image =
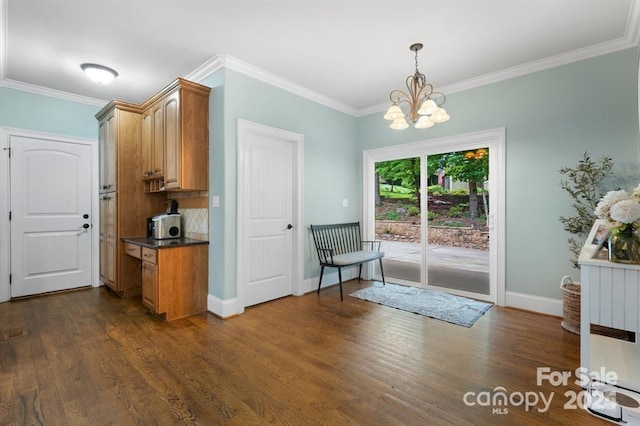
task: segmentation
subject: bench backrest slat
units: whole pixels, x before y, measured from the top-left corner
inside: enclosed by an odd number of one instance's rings
[[[317,225],[311,225],[312,235],[319,259],[323,259],[323,254],[320,253],[320,249],[333,249],[333,255],[337,255],[362,250],[360,227],[360,222],[354,222],[352,223]]]

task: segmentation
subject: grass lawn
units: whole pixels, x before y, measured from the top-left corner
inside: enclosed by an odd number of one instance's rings
[[[411,198],[413,194],[412,190],[399,186],[393,186],[386,184],[381,184],[380,187],[380,196],[382,197],[398,199],[407,199]],[[390,190],[393,189],[393,192]]]

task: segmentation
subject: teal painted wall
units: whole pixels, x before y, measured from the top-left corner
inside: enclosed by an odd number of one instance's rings
[[[224,300],[224,291],[227,271],[226,266],[230,252],[225,248],[226,220],[226,202],[225,183],[226,179],[225,166],[226,149],[225,144],[225,107],[224,103],[226,90],[225,85],[225,70],[221,69],[205,79],[201,84],[211,87],[209,106],[209,201],[214,196],[218,196],[222,200],[219,208],[209,208],[209,293]]]
[[[102,108],[85,104],[31,93],[4,87],[0,87],[0,126],[16,128],[93,139],[98,139],[98,126],[94,115]]]
[[[447,108],[452,117],[451,121],[426,130],[391,131],[380,113],[360,118],[352,117],[231,70],[220,70],[202,82],[213,88],[210,100],[210,196],[220,195],[221,207],[210,209],[210,294],[222,299],[235,298],[236,224],[236,125],[239,118],[304,134],[304,228],[311,224],[357,220],[361,218],[362,150],[499,127],[506,127],[507,291],[559,299],[559,280],[564,274],[580,275],[570,266],[565,234],[557,217],[572,214],[569,198],[560,190],[558,169],[566,165],[575,165],[586,149],[594,156],[610,155],[616,163],[617,185],[636,186],[640,144],[638,134],[638,49],[634,48],[454,94],[448,95]],[[0,86],[0,126],[11,127],[97,139],[97,107],[6,88]],[[317,277],[319,269],[313,260],[311,246],[307,235],[304,271],[305,278]],[[341,207],[344,198],[350,200],[347,208]]]
[[[356,220],[361,216],[361,191],[357,165],[360,153],[357,144],[357,124],[355,118],[272,86],[232,70],[227,69],[219,79],[223,80],[222,111],[212,105],[210,123],[213,129],[216,121],[223,129],[223,135],[213,134],[210,148],[212,161],[210,195],[221,195],[221,206],[217,209],[211,209],[212,231],[209,247],[214,258],[210,262],[210,267],[218,269],[210,279],[209,293],[223,300],[236,297],[235,273],[236,262],[236,194],[237,120],[243,119],[304,135],[304,224],[298,224],[306,229],[313,223],[325,223]],[[320,269],[313,261],[307,234],[304,274],[305,278],[318,275]],[[342,207],[343,198],[349,199],[349,207]]]
[[[630,172],[637,171],[639,158],[638,111],[638,49],[634,48],[449,95],[445,106],[451,117],[450,121],[425,130],[408,129],[400,132],[390,129],[381,112],[358,119],[359,148],[363,150],[501,127],[506,127],[506,291],[560,299],[559,283],[562,276],[568,274],[579,280],[579,271],[571,267],[566,233],[558,219],[560,215],[572,215],[571,200],[559,187],[560,176],[558,170],[564,166],[575,166],[586,150],[594,157],[611,156],[615,162],[617,177],[628,182],[628,190],[638,185],[637,176],[630,176]]]

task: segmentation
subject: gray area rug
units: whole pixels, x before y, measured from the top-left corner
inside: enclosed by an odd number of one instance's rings
[[[387,283],[385,286],[381,284],[359,290],[349,295],[353,297],[406,311],[415,313],[467,327],[471,327],[493,304],[474,300],[442,292]]]

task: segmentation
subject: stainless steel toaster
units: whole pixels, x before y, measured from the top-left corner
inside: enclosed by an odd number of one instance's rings
[[[152,218],[153,228],[152,236],[156,239],[162,239],[181,238],[182,234],[181,229],[181,218],[180,214],[166,214],[157,215]]]

